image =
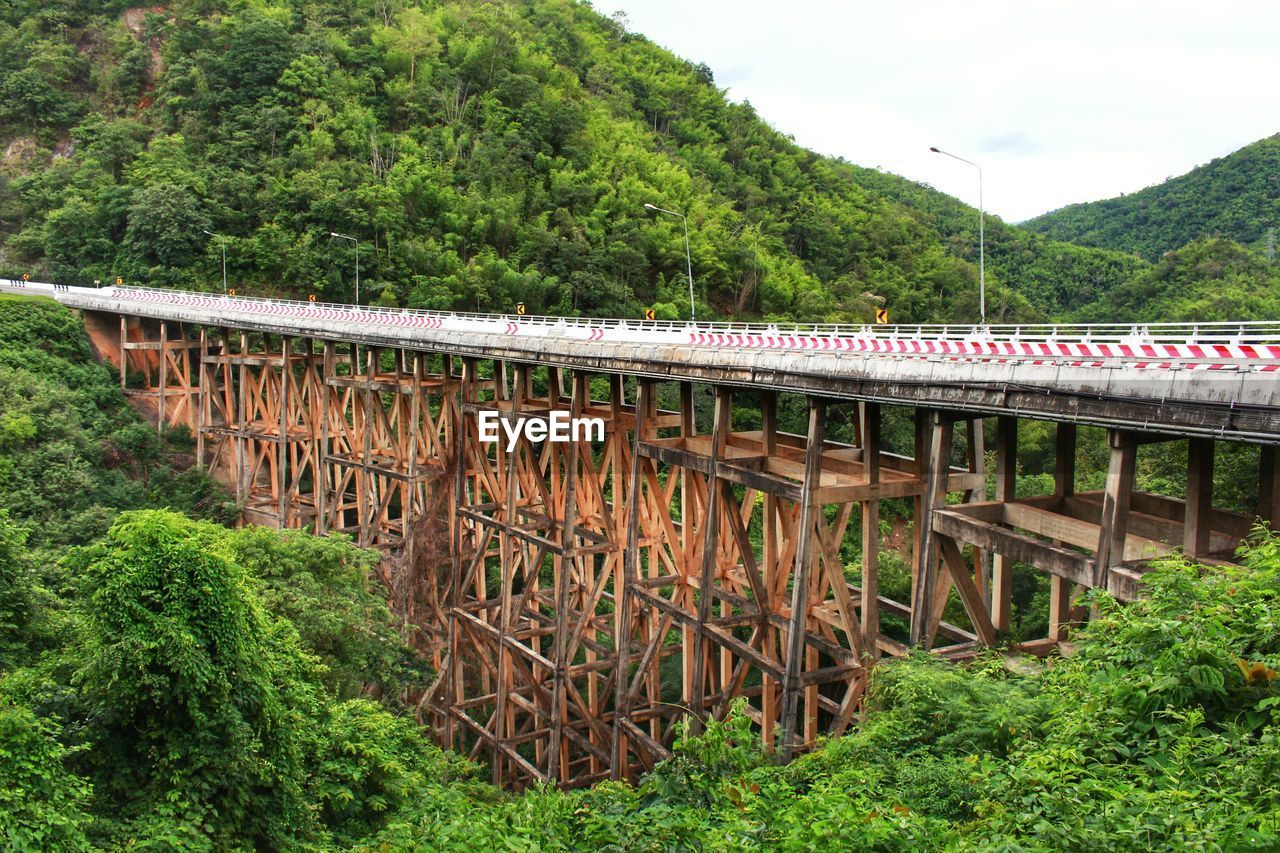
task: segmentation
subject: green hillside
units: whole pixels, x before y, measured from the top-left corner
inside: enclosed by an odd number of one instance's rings
[[[1132,194],[1101,201],[1071,205],[1022,223],[1025,228],[1059,240],[1135,254],[1152,261],[1201,237],[1222,237],[1257,248],[1265,248],[1269,230],[1280,225],[1280,135],[1265,138],[1175,178]]]
[[[1016,290],[1053,319],[1062,319],[1074,311],[1096,303],[1116,287],[1145,273],[1149,265],[1131,255],[1058,242],[1006,222],[987,212],[985,220],[985,246],[988,275],[1015,283]],[[969,259],[977,258],[977,210],[942,192],[898,176],[864,168],[854,168],[859,185],[896,202],[927,227],[937,232],[951,251]]]
[[[1219,238],[1204,238],[1167,253],[1156,263],[1076,312],[1075,319],[1086,322],[1115,322],[1118,318],[1138,322],[1182,322],[1272,320],[1280,319],[1280,268],[1261,254],[1230,240]]]
[[[14,0],[0,12],[0,274],[25,272],[62,281],[108,280],[215,289],[224,245],[231,279],[243,292],[352,297],[353,247],[330,231],[359,237],[363,299],[431,308],[506,309],[519,300],[537,312],[633,315],[653,303],[664,318],[688,313],[680,221],[644,211],[646,201],[688,213],[701,314],[864,321],[883,303],[896,321],[969,320],[977,314],[977,240],[970,208],[892,178],[804,151],[715,86],[711,70],[676,57],[572,0],[412,3],[373,0],[309,3],[183,1],[146,9],[76,0]],[[1078,307],[1121,281],[1136,261],[1051,242],[997,223],[988,268],[989,312],[993,320],[1046,319]]]

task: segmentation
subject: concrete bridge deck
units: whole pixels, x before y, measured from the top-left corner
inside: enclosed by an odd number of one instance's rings
[[[1280,323],[1116,326],[873,327],[814,325],[786,326],[575,319],[415,311],[124,287],[97,289],[0,280],[0,289],[47,293],[70,307],[206,326],[228,326],[262,332],[502,360],[526,360],[554,367],[821,395],[832,398],[1027,417],[1186,436],[1199,435],[1259,442],[1280,442]]]

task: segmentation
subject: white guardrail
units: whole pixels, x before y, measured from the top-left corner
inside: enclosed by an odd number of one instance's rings
[[[779,324],[628,320],[447,312],[265,298],[126,286],[94,288],[0,279],[0,289],[123,301],[156,306],[163,305],[211,312],[211,325],[228,312],[244,312],[269,318],[378,325],[410,331],[445,331],[591,342],[863,354],[895,356],[937,356],[989,360],[1017,359],[1090,366],[1117,359],[1138,367],[1169,367],[1170,362],[1212,369],[1245,366],[1263,370],[1280,370],[1280,321],[1242,322],[1075,325],[895,325]]]

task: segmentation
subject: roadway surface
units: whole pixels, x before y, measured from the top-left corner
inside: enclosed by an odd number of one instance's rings
[[[1085,326],[858,326],[663,322],[454,313],[239,297],[119,286],[100,289],[0,279],[0,291],[47,295],[72,308],[198,325],[543,364],[627,375],[702,382],[988,414],[1004,414],[1164,433],[1280,443],[1280,323],[1188,324]]]

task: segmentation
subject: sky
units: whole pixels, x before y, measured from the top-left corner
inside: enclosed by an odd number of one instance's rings
[[[630,28],[688,60],[706,63],[733,101],[749,101],[763,118],[807,148],[926,183],[976,206],[979,199],[977,170],[929,151],[932,145],[982,165],[985,208],[1014,223],[1068,204],[1136,192],[1280,130],[1280,3],[1239,0],[1147,2],[1143,0],[891,0],[842,2],[823,0],[595,0],[594,7],[603,14],[625,11]]]

